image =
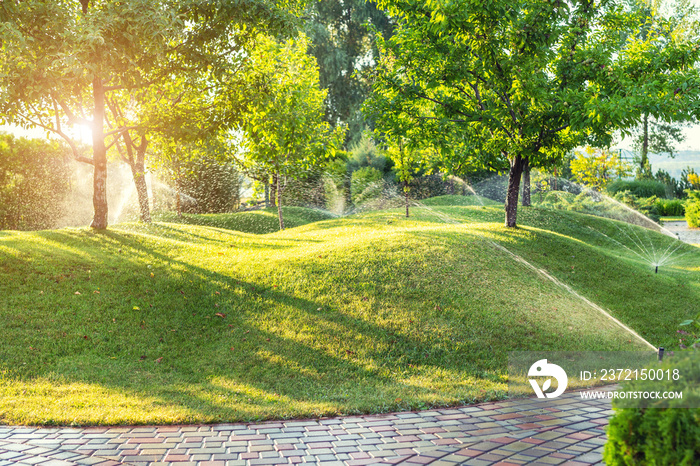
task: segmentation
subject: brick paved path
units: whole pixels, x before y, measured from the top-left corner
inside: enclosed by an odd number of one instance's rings
[[[482,404],[454,409],[306,421],[272,422],[251,425],[239,424],[195,426],[92,428],[54,428],[0,427],[0,465],[19,464],[50,466],[130,464],[135,465],[267,465],[309,463],[329,465],[357,465],[380,464],[484,465],[553,464],[579,465],[602,464],[602,449],[605,442],[605,427],[611,414],[609,402],[598,400],[581,401],[578,393],[571,392],[555,400],[524,399]]]

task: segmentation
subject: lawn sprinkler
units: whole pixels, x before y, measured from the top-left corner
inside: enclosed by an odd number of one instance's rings
[[[656,265],[655,268],[655,273],[658,274],[658,265]]]

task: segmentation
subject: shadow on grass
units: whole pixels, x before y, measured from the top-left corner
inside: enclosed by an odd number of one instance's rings
[[[34,235],[47,243],[33,246],[34,261],[22,269],[27,276],[43,276],[50,301],[20,300],[14,303],[12,313],[25,313],[28,306],[36,308],[22,320],[31,327],[40,323],[48,339],[28,336],[26,326],[6,328],[3,369],[14,379],[27,383],[37,379],[57,377],[66,382],[98,385],[120,393],[127,398],[156,398],[159,405],[173,405],[190,414],[189,422],[242,421],[277,417],[329,415],[344,412],[377,412],[401,408],[398,398],[412,398],[412,408],[436,401],[434,390],[406,382],[410,362],[401,353],[410,348],[416,354],[428,353],[432,349],[422,340],[364,319],[331,310],[326,304],[279,291],[269,284],[255,283],[176,260],[130,234],[111,231],[102,233],[82,232],[42,232]],[[277,327],[286,321],[273,322],[281,313],[291,313],[311,328],[305,335],[292,335]],[[92,273],[89,285],[101,293],[74,295],[72,281],[80,273]],[[355,339],[370,341],[378,346],[398,348],[390,358],[373,346],[364,353],[351,343]],[[67,422],[85,415],[76,410],[28,422]],[[440,370],[440,359],[421,361],[426,368]],[[467,375],[474,368],[466,362],[456,370]],[[444,396],[441,404],[451,404],[466,399]],[[143,269],[146,263],[161,264],[152,269]],[[274,314],[264,312],[271,308],[284,310]],[[173,296],[164,300],[156,299],[160,294]],[[99,419],[83,419],[88,423],[99,423]],[[105,249],[122,253],[105,254]],[[57,275],[68,277],[57,281]],[[12,261],[22,264],[17,256]]]

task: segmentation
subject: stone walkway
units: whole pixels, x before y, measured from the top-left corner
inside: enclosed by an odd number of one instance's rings
[[[19,464],[51,466],[131,464],[136,465],[191,465],[208,466],[302,464],[345,465],[399,464],[406,465],[489,465],[554,464],[579,465],[602,464],[602,452],[605,441],[605,428],[612,413],[609,401],[581,400],[578,392],[571,392],[553,400],[525,399],[475,405],[461,408],[331,419],[203,426],[126,427],[104,428],[41,428],[0,426],[0,465]]]
[[[690,244],[700,244],[700,229],[690,229],[685,221],[672,221],[670,222],[664,222],[663,225],[666,229],[677,235],[680,240]]]

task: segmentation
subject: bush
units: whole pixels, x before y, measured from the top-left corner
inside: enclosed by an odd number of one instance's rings
[[[700,365],[698,361],[699,355],[697,351],[683,351],[652,368],[672,371],[677,368],[682,377],[677,381],[670,380],[635,380],[624,387],[624,391],[682,391],[683,399],[648,401],[646,406],[640,401],[637,406],[632,406],[631,400],[625,400],[625,408],[619,408],[620,401],[614,400],[613,407],[617,410],[610,422],[607,433],[608,440],[605,446],[604,460],[607,465],[695,465],[700,464],[700,408],[696,408],[700,402]],[[683,408],[683,406],[697,406],[694,408]]]
[[[655,196],[661,198],[667,197],[667,185],[661,182],[652,180],[635,180],[631,181],[619,180],[609,184],[606,189],[612,196],[620,192],[628,191],[629,192],[638,198],[649,198]]]
[[[372,167],[363,167],[353,172],[351,179],[351,193],[353,204],[358,205],[372,198],[375,198],[381,195],[383,186],[382,179],[382,172]]]
[[[411,198],[418,200],[439,196],[446,195],[449,187],[447,182],[443,179],[441,175],[434,174],[432,175],[420,176],[415,178],[409,183],[410,189],[410,193]]]
[[[700,191],[696,191],[688,190],[687,192],[689,197],[685,205],[685,218],[687,223],[689,227],[696,228],[700,228]]]
[[[652,212],[660,216],[683,216],[685,213],[685,207],[684,202],[678,199],[657,199],[655,204],[653,208],[652,207]]]
[[[236,211],[240,200],[241,176],[231,164],[219,162],[211,158],[201,158],[185,164],[181,181],[182,194],[190,197],[194,202],[183,203],[183,211],[187,213],[203,214],[208,213],[223,213]]]
[[[70,153],[67,147],[58,143],[34,139],[19,138],[3,134],[0,138],[0,229],[25,230],[35,230],[53,228],[65,212],[64,201],[71,189],[71,175],[68,163]]]

